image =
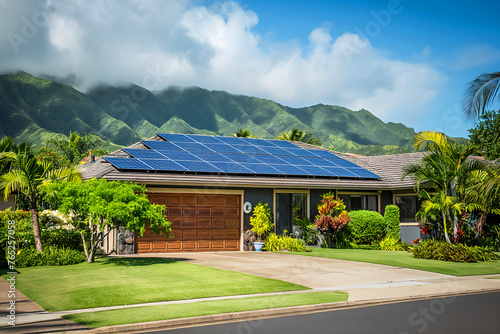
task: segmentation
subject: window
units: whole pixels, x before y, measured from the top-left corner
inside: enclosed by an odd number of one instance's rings
[[[347,211],[362,210],[378,211],[378,195],[339,195],[338,197],[343,200]]]
[[[416,222],[415,214],[420,210],[420,203],[417,198],[417,196],[395,196],[395,204],[399,207],[400,211],[400,222]]]
[[[303,193],[276,193],[276,217],[275,228],[277,234],[282,234],[285,229],[288,233],[292,233],[293,229],[293,224],[295,221],[295,219],[301,219],[308,218],[307,205],[307,194]]]

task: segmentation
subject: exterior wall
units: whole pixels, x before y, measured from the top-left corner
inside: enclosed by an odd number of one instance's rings
[[[422,238],[419,226],[414,224],[409,224],[401,223],[400,228],[400,236],[401,240],[407,244],[412,244],[413,241],[417,238]]]
[[[256,206],[258,202],[267,203],[272,212],[274,212],[273,201],[273,188],[244,188],[244,196],[243,203],[250,202],[252,206],[252,210]],[[252,214],[252,212],[248,213],[243,213],[243,233],[251,228],[250,222],[250,218]]]

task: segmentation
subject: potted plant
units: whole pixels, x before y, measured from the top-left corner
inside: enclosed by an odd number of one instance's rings
[[[252,231],[257,234],[257,241],[254,243],[256,251],[261,251],[264,245],[264,242],[262,242],[262,235],[268,232],[272,229],[274,225],[271,221],[271,211],[266,203],[259,202],[254,209],[253,215],[250,219],[250,223],[252,226]]]

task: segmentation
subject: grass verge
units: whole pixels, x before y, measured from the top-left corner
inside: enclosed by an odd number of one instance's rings
[[[92,328],[134,323],[209,315],[246,311],[295,306],[327,303],[347,301],[348,297],[347,293],[339,291],[333,292],[316,292],[242,298],[188,303],[156,306],[149,306],[88,313],[81,313],[62,316],[64,318]]]
[[[312,252],[302,253],[295,252],[291,254],[329,258],[386,265],[426,271],[450,275],[461,276],[500,274],[500,259],[486,262],[468,263],[458,263],[454,262],[414,258],[411,253],[404,251],[390,251],[374,250],[352,249],[335,249],[313,248]]]
[[[94,264],[83,263],[75,265],[52,267],[33,267],[20,269],[15,286],[29,298],[48,311],[56,311],[152,302],[248,294],[286,291],[305,290],[310,288],[274,279],[263,278],[241,273],[212,268],[171,259],[147,258],[104,258],[96,260]]]

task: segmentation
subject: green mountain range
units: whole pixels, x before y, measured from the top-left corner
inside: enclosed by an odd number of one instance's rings
[[[236,132],[241,128],[248,128],[256,137],[273,138],[283,132],[295,128],[310,132],[321,141],[324,147],[332,147],[337,151],[371,155],[408,152],[412,151],[411,144],[415,134],[414,130],[399,123],[385,123],[366,110],[354,111],[341,107],[320,104],[303,108],[291,108],[269,100],[240,95],[234,95],[224,91],[210,91],[196,87],[183,88],[170,87],[162,91],[152,92],[133,84],[119,87],[106,85],[97,86],[85,94],[68,85],[30,75],[24,72],[0,75],[0,136],[8,135],[18,140],[28,140],[39,146],[44,145],[50,137],[75,131],[82,135],[90,133],[99,135],[105,142],[106,149],[122,147],[152,136],[157,132],[186,133],[229,135]]]

